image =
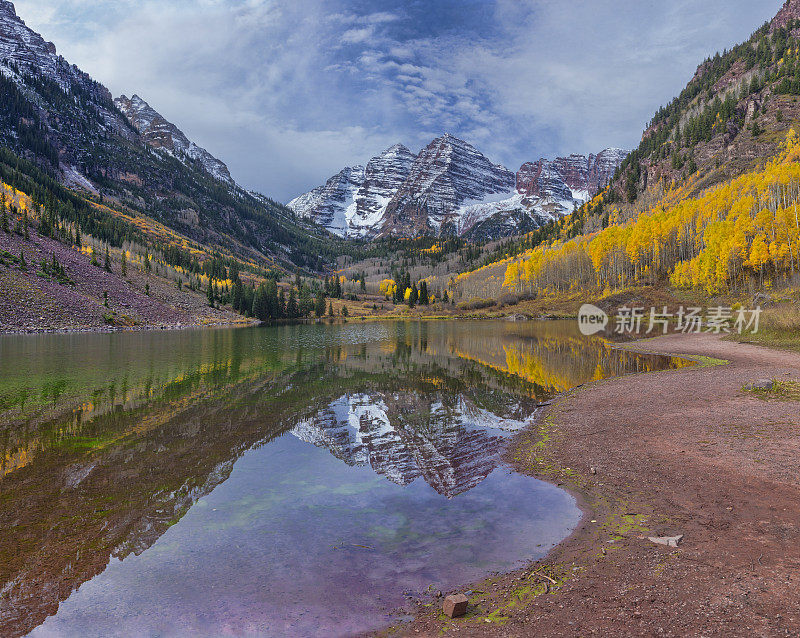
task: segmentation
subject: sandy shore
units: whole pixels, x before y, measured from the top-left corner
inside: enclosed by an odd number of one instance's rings
[[[758,379],[800,380],[800,355],[723,341],[715,337],[674,335],[632,346],[641,350],[727,359],[730,365],[707,365],[687,370],[624,377],[585,386],[557,400],[539,422],[538,430],[521,434],[508,456],[518,470],[560,484],[577,496],[587,515],[577,532],[540,563],[457,590],[471,590],[469,616],[452,622],[442,616],[436,603],[424,607],[416,620],[389,633],[422,636],[450,635],[527,636],[800,636],[800,402],[757,397],[742,387]],[[678,549],[654,544],[647,537],[685,535]]]

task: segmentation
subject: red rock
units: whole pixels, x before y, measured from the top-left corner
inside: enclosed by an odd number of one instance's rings
[[[454,594],[446,597],[443,603],[443,613],[449,617],[454,618],[463,616],[467,613],[468,599],[464,594]]]
[[[787,26],[790,21],[800,19],[800,0],[787,0],[784,5],[770,23],[770,32],[773,32],[778,29]]]

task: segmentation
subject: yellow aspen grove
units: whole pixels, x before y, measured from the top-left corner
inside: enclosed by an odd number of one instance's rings
[[[617,289],[632,285],[644,285],[666,280],[679,287],[698,287],[710,293],[740,288],[753,278],[763,281],[794,275],[800,263],[800,137],[792,128],[786,138],[781,155],[760,169],[713,188],[697,198],[684,198],[683,187],[667,193],[660,202],[634,220],[609,227],[594,234],[542,244],[505,265],[504,288],[515,290],[562,291],[580,288]]]

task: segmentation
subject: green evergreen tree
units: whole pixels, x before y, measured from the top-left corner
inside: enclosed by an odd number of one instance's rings
[[[122,252],[121,261],[121,273],[123,277],[127,277],[127,254],[125,249],[123,248]],[[78,234],[76,230],[76,236],[79,236],[79,232]]]
[[[107,245],[105,252],[105,257],[104,268],[107,272],[111,273],[112,271],[111,266],[110,255],[108,246]]]
[[[246,316],[252,316],[252,309],[255,292],[254,286],[252,284],[243,288],[243,293],[240,308],[240,313]]]
[[[278,297],[277,309],[275,314],[276,318],[285,318],[288,316],[287,311],[288,311],[287,306],[285,294],[284,290],[281,288],[279,292]]]
[[[25,258],[24,253],[21,249],[20,252],[20,266],[21,270],[26,271],[28,270],[27,264]]]
[[[262,282],[254,294],[252,309],[252,316],[260,321],[266,322],[269,318],[269,306],[267,296],[266,286]]]
[[[209,306],[213,308],[215,307],[215,299],[214,286],[213,279],[209,279],[209,282],[207,290],[207,297]]]
[[[325,315],[325,295],[323,290],[320,290],[317,295],[315,305],[315,313],[316,317],[320,318]]]
[[[314,304],[308,286],[304,285],[300,288],[298,308],[299,316],[305,318],[314,310]]]
[[[244,295],[244,289],[241,280],[236,276],[231,293],[231,305],[236,312],[242,312],[243,308],[242,304]]]
[[[332,303],[333,302],[330,302],[328,310],[328,316],[332,318],[333,317],[335,316],[334,309]]]
[[[296,295],[293,287],[290,292],[289,298],[287,304],[286,311],[286,315],[288,319],[293,320],[299,318],[300,314],[299,308],[297,302]]]
[[[419,295],[419,304],[425,306],[429,306],[429,295],[426,281],[422,281],[420,284]]]

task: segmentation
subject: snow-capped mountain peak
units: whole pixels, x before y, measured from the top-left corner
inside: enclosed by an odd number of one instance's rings
[[[311,219],[339,235],[348,237],[413,236],[424,234],[455,234],[491,238],[527,232],[556,217],[570,212],[590,199],[605,187],[627,153],[618,149],[609,149],[588,157],[576,154],[550,161],[544,160],[524,164],[517,174],[500,165],[494,163],[468,142],[446,133],[429,144],[416,156],[403,145],[395,145],[369,161],[365,167],[346,168],[323,185],[291,201],[288,206],[302,217]]]
[[[147,143],[154,148],[163,149],[181,159],[187,158],[200,163],[204,170],[218,180],[231,184],[234,182],[226,165],[207,151],[188,139],[184,133],[176,126],[167,120],[150,106],[147,102],[135,94],[130,100],[127,96],[123,95],[114,100],[115,104]]]

